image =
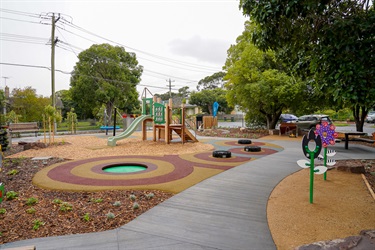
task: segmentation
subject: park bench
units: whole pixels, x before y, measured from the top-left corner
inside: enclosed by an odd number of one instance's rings
[[[10,123],[8,128],[10,133],[10,134],[25,133],[35,133],[35,135],[36,137],[39,131],[39,127],[37,123],[38,122],[25,122],[23,123]]]
[[[375,140],[368,138],[360,137],[366,135],[366,133],[360,132],[343,132],[343,133],[345,136],[345,149],[349,149],[348,148],[349,141],[357,141],[369,143],[375,143]]]

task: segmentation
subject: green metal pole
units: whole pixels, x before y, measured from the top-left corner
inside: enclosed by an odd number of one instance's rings
[[[314,179],[314,152],[310,152],[310,204],[314,203],[313,202],[313,195]]]
[[[326,168],[327,166],[327,147],[324,147],[324,160],[323,164]],[[328,179],[327,178],[327,170],[324,174],[324,180]]]

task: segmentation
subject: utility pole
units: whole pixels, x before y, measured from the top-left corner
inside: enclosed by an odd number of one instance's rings
[[[7,83],[6,85],[6,80],[10,78],[5,76],[1,78],[4,78],[5,85],[4,90],[4,94],[5,98],[3,106],[3,114],[6,115],[6,107],[7,99],[6,101],[7,97],[6,92]]]
[[[55,23],[60,19],[60,15],[56,20],[55,17],[55,13],[53,13],[52,16],[52,22],[51,41],[51,80],[52,98],[51,96],[52,101],[52,105],[55,110],[56,106],[55,89],[55,46],[58,41],[58,39],[55,39]],[[56,120],[54,117],[54,132],[56,132],[57,127]]]
[[[169,80],[165,80],[170,83],[169,84],[169,85],[166,86],[169,87],[169,94],[170,98],[172,98],[171,93],[171,88],[175,86],[170,84],[175,81],[171,81],[170,77]]]

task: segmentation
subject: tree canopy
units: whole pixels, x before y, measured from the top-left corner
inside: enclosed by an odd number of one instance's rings
[[[303,100],[307,98],[308,94],[305,84],[297,78],[287,74],[282,63],[276,59],[273,51],[269,50],[264,52],[257,48],[251,41],[251,31],[255,28],[251,22],[246,22],[245,31],[237,39],[237,44],[231,46],[228,52],[228,57],[224,67],[227,71],[225,78],[229,82],[225,85],[228,90],[228,102],[232,105],[239,105],[242,110],[246,112],[247,120],[266,120],[269,128],[275,128],[277,122],[283,110],[290,109],[298,109],[298,105],[302,106]]]
[[[199,91],[203,89],[212,89],[220,87],[221,88],[223,87],[225,82],[224,80],[225,72],[219,71],[221,72],[217,72],[210,76],[208,76],[198,82],[197,89]]]
[[[261,1],[251,0],[241,0],[240,5],[244,14],[248,15],[257,24],[257,28],[252,31],[252,41],[260,48],[264,50],[271,48],[288,60],[290,68],[295,69],[298,74],[310,80],[311,84],[335,102],[335,107],[351,107],[358,131],[363,131],[363,123],[368,111],[375,105],[375,35],[375,11],[371,0],[352,0],[314,1],[304,0],[298,1],[276,0]]]
[[[14,88],[11,93],[10,102],[10,109],[14,111],[19,117],[18,121],[21,122],[42,121],[42,117],[44,110],[45,106],[47,106],[51,102],[49,98],[37,95],[36,90],[29,86],[22,89],[18,88]]]
[[[107,44],[102,44],[98,45],[93,45],[88,49],[82,52],[78,56],[79,60],[75,65],[70,84],[70,88],[72,100],[77,103],[83,112],[89,113],[99,110],[102,105],[106,106],[107,115],[110,121],[115,106],[125,112],[130,113],[139,107],[138,94],[136,87],[140,80],[143,69],[139,64],[134,53],[126,52],[124,48]]]
[[[227,100],[226,99],[226,95],[227,91],[221,88],[215,88],[213,89],[205,89],[199,92],[193,91],[190,96],[189,103],[195,105],[199,106],[201,107],[203,112],[210,114],[213,114],[213,106],[214,102],[218,102],[219,104],[219,112],[224,112],[226,113],[231,111],[232,109],[228,104]]]

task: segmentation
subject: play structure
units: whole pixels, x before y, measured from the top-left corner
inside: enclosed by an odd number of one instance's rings
[[[198,141],[194,135],[186,128],[185,123],[185,111],[184,104],[181,105],[181,109],[180,116],[177,122],[172,119],[172,99],[165,105],[161,103],[161,99],[154,96],[151,98],[146,98],[146,95],[142,100],[142,115],[136,118],[126,130],[118,135],[108,138],[107,145],[110,146],[116,146],[116,141],[129,137],[140,125],[142,128],[142,140],[147,140],[147,123],[152,121],[153,125],[153,141],[161,140],[163,139],[168,145],[171,141],[173,132],[181,138],[181,142],[184,143],[190,141],[196,142]]]
[[[337,138],[337,134],[335,131],[335,125],[329,125],[326,121],[321,124],[316,125],[316,130],[310,129],[308,135],[304,135],[302,141],[302,147],[304,155],[310,160],[298,160],[297,163],[301,168],[310,168],[310,203],[313,204],[314,175],[315,174],[323,174],[325,181],[327,178],[327,166],[333,167],[337,162],[333,159],[328,159],[328,157],[333,157],[336,153],[336,151],[327,149],[328,145],[335,145],[335,138]],[[323,161],[323,165],[315,166],[315,158],[319,161]],[[315,142],[315,148],[313,149],[309,147],[309,142]],[[323,146],[324,152],[322,156],[320,153]]]

